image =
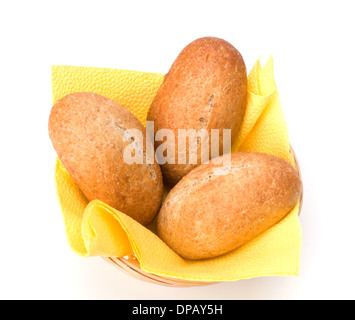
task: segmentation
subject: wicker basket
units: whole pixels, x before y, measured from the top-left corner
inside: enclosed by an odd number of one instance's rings
[[[141,270],[139,262],[135,256],[130,255],[120,258],[116,258],[106,257],[102,258],[118,269],[124,272],[137,279],[144,281],[161,285],[166,286],[175,287],[179,287],[200,286],[213,284],[218,282],[191,281],[152,274]],[[290,150],[293,156],[295,163],[295,167],[298,172],[299,176],[302,182],[302,178],[299,163],[294,151],[291,146]],[[301,185],[301,193],[299,209],[299,214],[302,206],[303,194],[303,188]]]

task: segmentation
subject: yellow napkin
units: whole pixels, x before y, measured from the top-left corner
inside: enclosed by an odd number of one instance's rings
[[[298,217],[299,204],[280,222],[243,246],[225,255],[207,260],[195,261],[183,260],[168,247],[154,233],[154,223],[147,229],[126,215],[97,200],[89,203],[57,158],[55,173],[55,183],[60,206],[63,215],[67,239],[74,252],[84,257],[95,256],[121,257],[133,253],[138,259],[143,270],[151,273],[189,280],[208,281],[229,281],[267,275],[297,275],[299,271],[301,240],[301,229]],[[78,67],[53,66],[52,73],[53,103],[69,93],[86,91],[98,93],[114,100],[130,110],[144,124],[149,107],[164,77],[162,74],[147,73],[114,69]],[[283,158],[293,164],[287,130],[273,74],[273,61],[271,57],[262,70],[258,60],[248,76],[248,99],[247,108],[240,135],[232,147],[233,151],[240,150],[270,153]]]

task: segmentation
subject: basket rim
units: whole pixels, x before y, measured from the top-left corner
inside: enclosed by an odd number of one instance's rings
[[[185,280],[180,278],[176,278],[167,276],[158,275],[153,273],[149,273],[141,269],[140,264],[137,258],[133,255],[128,255],[120,258],[114,257],[101,257],[106,261],[118,269],[131,276],[132,277],[142,281],[170,287],[181,287],[202,286],[220,283],[220,282]],[[291,145],[290,148],[290,152],[292,155],[294,162],[295,168],[299,176],[301,183],[301,189],[299,203],[299,216],[301,211],[303,202],[303,185],[301,171],[299,162],[297,157]]]

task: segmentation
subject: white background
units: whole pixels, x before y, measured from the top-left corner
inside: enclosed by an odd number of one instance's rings
[[[0,47],[1,163],[0,258],[0,298],[7,299],[327,299],[355,299],[355,236],[354,112],[355,62],[354,38],[355,24],[353,1],[214,1],[32,1],[0,1]],[[53,178],[55,154],[48,137],[47,124],[51,104],[50,65],[76,65],[118,68],[165,73],[181,49],[191,41],[201,36],[218,36],[230,42],[243,54],[249,71],[259,56],[264,63],[271,53],[274,57],[276,79],[288,125],[291,142],[300,160],[305,190],[301,222],[303,229],[303,247],[300,277],[267,277],[203,287],[173,289],[141,282],[121,273],[100,258],[81,258],[72,253],[66,241],[63,224],[55,193]]]

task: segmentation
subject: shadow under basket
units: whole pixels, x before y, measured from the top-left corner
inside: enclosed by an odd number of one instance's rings
[[[200,286],[214,284],[219,282],[195,281],[187,280],[176,278],[167,277],[145,272],[140,268],[140,264],[137,258],[133,255],[129,255],[121,258],[103,257],[104,261],[105,260],[118,269],[124,272],[137,279],[147,282],[165,286],[174,287],[183,287]],[[294,159],[296,169],[302,184],[302,178],[299,164],[298,160],[294,151],[291,146],[290,151]],[[303,193],[303,187],[301,183],[301,192],[299,210],[299,215],[302,207]]]

